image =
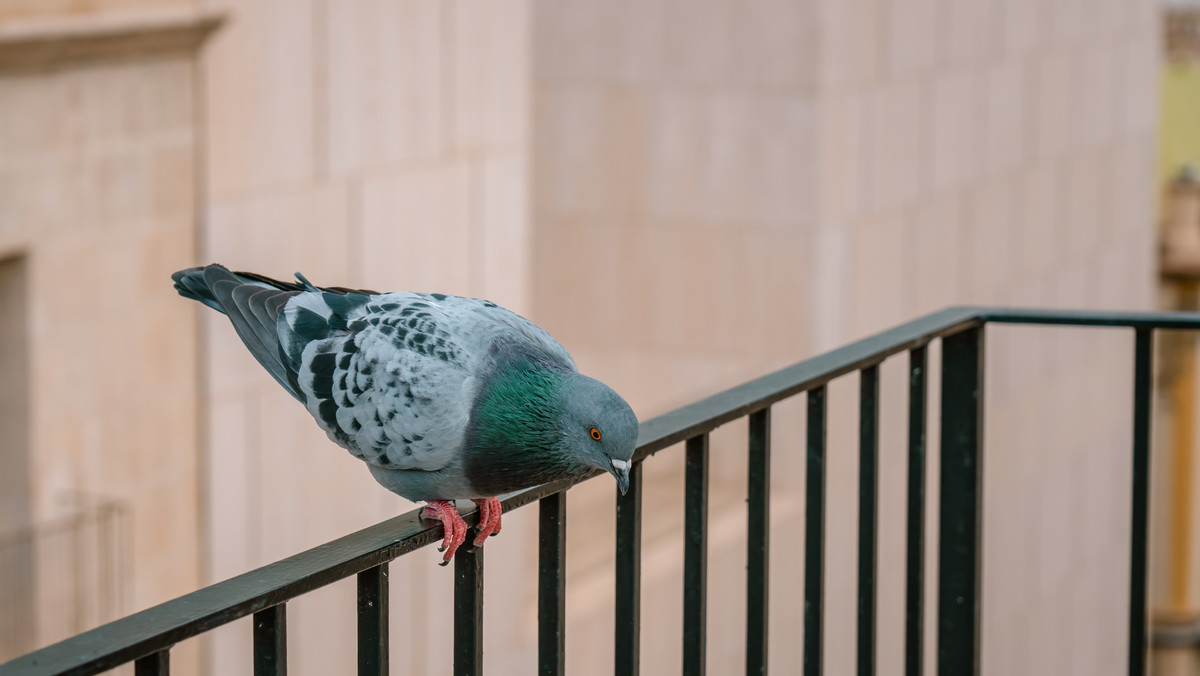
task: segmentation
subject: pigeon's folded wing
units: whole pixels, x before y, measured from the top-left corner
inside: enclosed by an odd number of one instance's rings
[[[297,296],[284,311],[285,321],[280,326],[296,365],[298,389],[304,394],[307,407],[329,437],[368,463],[389,469],[438,470],[453,462],[461,448],[475,392],[474,363],[476,355],[455,339],[446,322],[421,294],[385,294],[364,298],[362,305],[332,308],[347,297],[315,292]]]

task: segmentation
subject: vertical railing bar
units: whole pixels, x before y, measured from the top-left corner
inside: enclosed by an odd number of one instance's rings
[[[454,557],[454,658],[453,673],[457,676],[481,676],[483,664],[483,557],[484,549],[467,542],[465,546],[459,548]]]
[[[566,495],[565,491],[542,498],[539,502],[539,581],[538,614],[539,636],[538,648],[540,676],[563,676],[565,672],[565,631]]]
[[[980,584],[982,520],[982,455],[984,384],[984,334],[982,325],[943,338],[942,343],[938,584],[938,675],[943,676],[975,676],[979,674],[981,598]]]
[[[683,675],[688,676],[703,676],[705,672],[706,627],[708,495],[709,474],[708,470],[709,440],[708,433],[687,439],[685,453],[685,499],[683,605]]]
[[[859,440],[860,444],[859,473],[858,578],[857,609],[857,673],[861,676],[873,676],[875,671],[877,530],[878,476],[878,430],[879,366],[874,364],[860,370]]]
[[[749,416],[748,461],[747,587],[746,675],[763,676],[767,675],[769,614],[768,607],[769,581],[769,515],[770,493],[770,408],[755,412]]]
[[[807,397],[806,491],[805,528],[805,565],[803,651],[803,676],[819,676],[823,670],[823,618],[824,516],[826,421],[826,387],[822,385],[809,391]]]
[[[923,676],[924,612],[925,518],[926,455],[927,375],[927,348],[922,346],[909,351],[908,475],[907,479],[906,576],[905,676]]]
[[[389,673],[389,603],[388,564],[384,563],[357,574],[358,668],[358,676],[384,676]]]
[[[614,666],[616,676],[638,676],[640,660],[640,619],[641,485],[641,462],[630,466],[628,491],[623,495],[618,494],[616,501],[615,614]]]
[[[169,676],[169,649],[164,649],[137,659],[135,662],[135,676]]]
[[[256,612],[253,617],[253,656],[255,676],[287,676],[286,629],[286,604],[282,603],[275,606]]]
[[[1144,676],[1147,669],[1147,561],[1148,507],[1152,390],[1153,331],[1148,328],[1137,328],[1135,332],[1135,363],[1134,372],[1132,494],[1129,630],[1128,643],[1128,673],[1132,676]]]

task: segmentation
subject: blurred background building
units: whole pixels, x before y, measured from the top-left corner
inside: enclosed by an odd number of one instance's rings
[[[540,322],[573,352],[582,370],[615,386],[644,418],[951,303],[1146,310],[1183,302],[1159,278],[1159,196],[1200,147],[1200,79],[1166,65],[1166,9],[1142,0],[196,0],[0,0],[0,567],[0,660],[280,558],[413,507],[375,484],[253,361],[224,319],[174,295],[169,273],[210,260],[283,278],[300,269],[315,283],[484,296]],[[1115,674],[1123,671],[1127,566],[1130,359],[1127,335],[989,327],[983,662],[985,674]],[[611,673],[613,486],[597,480],[570,492],[567,661],[570,674]],[[712,673],[733,673],[742,663],[745,484],[737,425],[713,437],[708,661]],[[676,452],[647,465],[642,657],[645,673],[678,671],[683,458]],[[854,661],[855,454],[854,380],[832,385],[828,483],[826,661],[828,673],[849,673]],[[771,658],[777,673],[791,673],[800,656],[803,492],[802,405],[782,404],[776,413]],[[492,673],[530,673],[536,658],[535,518],[521,509],[488,546],[485,658]],[[898,674],[903,636],[904,365],[887,363],[882,375],[879,668]],[[451,576],[429,553],[392,564],[392,661],[397,673],[446,673],[450,657]],[[295,674],[345,673],[354,659],[353,585],[337,584],[289,604],[291,667]],[[1173,621],[1187,623],[1200,556],[1179,556],[1191,486],[1164,460],[1155,483],[1154,603]],[[251,631],[246,619],[172,652],[178,673],[249,673]],[[1159,455],[1174,456],[1178,438],[1160,431]],[[1164,152],[1157,153],[1161,90]]]

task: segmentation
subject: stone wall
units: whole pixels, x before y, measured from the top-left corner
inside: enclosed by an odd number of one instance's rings
[[[581,366],[628,394],[640,416],[649,415],[951,303],[1145,309],[1154,307],[1154,137],[1159,25],[1154,3],[918,0],[708,2],[690,12],[672,1],[539,3],[535,16],[535,308],[541,321],[573,349]],[[1123,660],[1126,579],[1132,337],[1126,334],[997,328],[989,330],[983,653],[985,673],[1119,674]],[[857,448],[854,420],[857,379],[848,376],[831,389],[825,665],[829,673],[848,673],[854,666]],[[645,552],[642,659],[645,670],[666,674],[679,668],[682,464],[677,453],[648,462]],[[710,669],[725,674],[742,664],[744,424],[719,434],[714,451],[708,648]],[[772,637],[772,664],[785,672],[800,662],[803,483],[801,405],[790,403],[776,411],[773,572]],[[884,364],[882,406],[879,673],[899,673],[903,638],[904,358]],[[609,671],[611,604],[597,601],[568,633],[570,671]],[[572,567],[572,585],[588,576],[596,598],[609,594],[611,523],[574,524],[570,543],[591,568]],[[612,491],[599,485],[571,496],[606,511]],[[600,535],[592,548],[580,543],[576,530]],[[927,579],[936,579],[932,548]]]
[[[523,1],[449,3],[406,0],[352,1],[206,1],[207,8],[227,14],[229,24],[211,42],[204,62],[207,165],[201,259],[284,278],[300,270],[315,283],[393,290],[426,290],[490,298],[520,313],[532,310],[531,225],[528,208],[529,5]],[[203,316],[206,421],[206,579],[218,581],[411,509],[414,505],[378,487],[361,463],[328,441],[304,409],[260,371],[225,319],[208,311]],[[430,550],[391,565],[393,669],[404,673],[443,673],[449,668],[450,576]],[[338,674],[354,661],[354,588],[352,579],[289,604],[289,642],[293,673]],[[519,623],[504,623],[501,609],[532,593],[532,582],[516,574],[533,562],[529,527],[519,515],[505,522],[505,536],[490,543],[489,579],[514,581],[489,588],[489,613],[501,611],[487,637],[489,655],[504,657],[508,646],[528,643],[505,633],[524,630]],[[211,673],[234,673],[250,662],[249,619],[221,631],[211,648]]]
[[[768,0],[704,2],[341,0],[98,0],[91,2],[0,0],[0,58],[24,59],[0,76],[0,258],[25,260],[29,321],[31,510],[48,516],[64,491],[113,493],[134,505],[136,578],[131,610],[286,556],[413,507],[378,487],[251,359],[224,318],[176,298],[167,278],[174,269],[210,260],[283,278],[302,270],[313,282],[486,296],[545,325],[571,349],[583,370],[613,384],[643,418],[953,302],[1148,309],[1153,301],[1153,154],[1159,24],[1153,4],[1126,0]],[[1000,673],[1102,674],[1123,663],[1125,559],[1131,339],[1122,333],[989,329],[983,668]],[[570,493],[568,668],[572,674],[611,672],[613,486],[602,479]],[[682,454],[672,450],[647,464],[642,660],[646,674],[679,668]],[[716,674],[741,665],[745,424],[731,424],[714,435],[708,663]],[[826,670],[841,674],[853,668],[856,494],[855,377],[832,385],[828,503]],[[504,535],[488,543],[485,653],[489,672],[530,672],[536,643],[535,517],[529,508],[506,517]],[[799,663],[803,405],[776,407],[771,659],[779,672]],[[880,673],[897,673],[902,642],[904,362],[884,364],[880,502]],[[443,673],[450,663],[451,575],[426,551],[391,565],[393,666],[398,672]],[[289,604],[289,645],[295,674],[341,673],[354,657],[353,582],[334,585]],[[193,43],[136,58],[112,37],[112,16],[144,15],[140,31],[166,17],[223,15],[226,23],[196,62]],[[76,32],[107,35],[68,63],[30,65],[25,47],[66,15]],[[249,619],[204,639],[208,673],[243,672],[250,660]]]
[[[66,513],[83,498],[101,498],[123,504],[132,520],[123,612],[132,612],[190,591],[200,583],[199,409],[196,317],[191,308],[181,307],[168,281],[170,272],[195,260],[197,138],[195,49],[215,22],[191,11],[113,16],[99,22],[86,15],[33,20],[23,16],[19,3],[0,3],[0,259],[20,270],[20,291],[25,312],[6,316],[5,322],[24,321],[23,327],[5,326],[5,333],[23,334],[23,340],[6,340],[4,350],[20,350],[26,377],[8,383],[7,397],[24,399],[25,413],[4,420],[4,452],[27,456],[5,459],[6,471],[27,473],[28,487],[24,523],[4,523],[5,529],[34,528]],[[54,598],[51,572],[99,565],[85,557],[70,561],[34,561],[35,616],[23,619],[38,647],[87,627],[72,621],[69,599]],[[185,646],[176,658],[183,673],[196,670],[197,650]]]

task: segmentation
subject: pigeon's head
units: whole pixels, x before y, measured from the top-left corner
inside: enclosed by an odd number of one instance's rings
[[[629,405],[614,391],[606,385],[594,379],[576,374],[572,379],[566,400],[566,409],[562,422],[566,445],[569,453],[584,463],[610,473],[615,477],[622,495],[628,490],[631,461],[637,442],[639,430],[636,416]]]

